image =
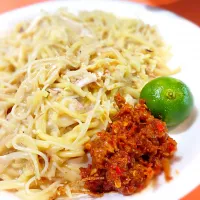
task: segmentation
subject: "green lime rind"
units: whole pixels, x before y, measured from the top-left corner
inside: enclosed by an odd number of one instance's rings
[[[145,100],[148,108],[155,117],[160,118],[164,121],[166,122],[167,126],[174,126],[179,124],[185,120],[190,114],[193,108],[194,104],[193,96],[190,90],[186,84],[179,80],[171,77],[160,77],[151,81],[144,86],[141,92],[140,97],[140,98]]]

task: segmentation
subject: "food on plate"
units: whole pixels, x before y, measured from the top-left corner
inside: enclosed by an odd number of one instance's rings
[[[56,12],[52,13],[43,12],[34,19],[21,22],[5,36],[0,38],[0,180],[0,190],[12,190],[23,199],[36,199],[45,200],[50,198],[54,199],[63,194],[72,198],[75,192],[85,192],[82,188],[78,188],[81,179],[79,167],[87,167],[88,161],[84,148],[84,144],[96,138],[96,133],[106,129],[112,118],[118,112],[113,97],[119,92],[125,99],[128,104],[133,105],[138,101],[142,87],[149,81],[159,76],[166,76],[176,72],[169,69],[166,64],[170,57],[169,47],[163,41],[156,28],[152,27],[137,19],[125,19],[117,17],[112,14],[99,11],[87,12],[81,12],[76,16],[62,9]]]
[[[177,125],[186,119],[190,114],[193,108],[193,97],[191,92],[187,85],[181,81],[177,79],[170,77],[159,77],[147,83],[143,88],[140,94],[140,98],[144,99],[145,100],[148,107],[154,116],[160,118],[167,123],[167,126],[173,126]]]
[[[93,162],[86,168],[81,168],[81,175],[85,182],[85,187],[94,193],[101,194],[105,192],[116,191],[126,195],[130,195],[136,192],[138,192],[145,188],[152,179],[164,171],[166,179],[170,181],[170,160],[173,156],[177,148],[176,143],[167,133],[167,128],[165,123],[160,120],[153,117],[142,99],[135,107],[125,103],[125,99],[118,95],[116,97],[116,102],[119,108],[120,108],[117,114],[113,117],[113,121],[108,126],[106,130],[98,133],[98,137],[86,144],[85,147],[89,152]]]

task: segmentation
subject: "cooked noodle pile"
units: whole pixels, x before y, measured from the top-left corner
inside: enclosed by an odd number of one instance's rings
[[[80,180],[79,169],[87,164],[87,160],[84,150],[84,144],[95,136],[97,132],[106,128],[112,115],[116,113],[116,107],[114,103],[114,97],[117,92],[124,96],[127,102],[133,105],[137,100],[144,84],[155,77],[174,73],[167,68],[166,63],[170,56],[168,47],[164,43],[154,27],[151,27],[136,19],[121,19],[110,14],[98,11],[92,12],[82,12],[77,16],[73,15],[62,9],[53,14],[43,13],[31,21],[19,23],[12,32],[0,40],[0,179],[0,189],[15,191],[22,199],[38,199],[43,200],[56,197],[58,187],[64,188],[66,195],[72,197],[77,186],[77,181]]]

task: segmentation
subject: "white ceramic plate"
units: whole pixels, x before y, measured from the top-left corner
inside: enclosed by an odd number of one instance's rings
[[[172,45],[174,57],[170,63],[171,68],[172,67],[180,65],[182,68],[182,72],[175,76],[184,81],[190,87],[194,97],[195,103],[195,107],[190,117],[183,123],[174,129],[169,131],[171,135],[178,143],[178,151],[176,155],[180,158],[173,163],[172,170],[174,180],[166,184],[162,176],[159,178],[157,187],[149,187],[142,192],[133,196],[125,197],[119,194],[107,194],[101,199],[131,199],[144,200],[149,199],[176,200],[182,197],[200,183],[200,132],[200,118],[199,114],[200,108],[200,93],[199,89],[200,85],[200,30],[197,26],[182,18],[172,13],[156,8],[149,7],[144,5],[123,1],[99,0],[69,0],[67,1],[56,1],[37,4],[0,15],[0,33],[10,29],[13,25],[21,20],[34,17],[39,13],[41,9],[52,12],[61,7],[68,7],[70,11],[75,13],[81,10],[92,10],[96,9],[111,12],[119,16],[133,18],[139,18],[152,25],[157,25],[166,42]],[[0,195],[0,200],[14,200],[16,198],[10,194],[2,192]],[[177,169],[180,173],[176,173]],[[87,199],[90,197],[86,197],[83,199]]]

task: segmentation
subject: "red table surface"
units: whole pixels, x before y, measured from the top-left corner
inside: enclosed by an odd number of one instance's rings
[[[160,7],[176,13],[177,14],[195,23],[199,26],[200,26],[200,0],[131,0],[129,1],[137,2],[148,3],[147,4]],[[35,3],[41,2],[46,0],[7,0],[5,1],[1,1],[0,6],[0,13],[8,11],[17,8]],[[200,200],[200,185],[190,193],[181,199],[182,200]]]

